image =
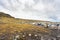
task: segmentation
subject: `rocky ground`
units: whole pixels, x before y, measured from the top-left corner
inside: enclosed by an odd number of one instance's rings
[[[53,30],[51,30],[42,26],[38,26],[33,24],[35,21],[35,23],[38,22],[36,23],[40,22],[43,23],[41,22],[45,23],[49,23],[46,21],[42,21],[36,20],[28,20],[15,18],[10,16],[10,15],[0,12],[0,40],[29,40],[27,39],[34,40],[32,39],[37,40],[39,40],[40,37],[45,35],[49,36],[53,36],[51,37],[55,36],[51,33],[53,33]],[[48,22],[50,23],[52,22]]]

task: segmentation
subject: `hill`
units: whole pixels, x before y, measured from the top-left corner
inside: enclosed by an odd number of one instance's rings
[[[39,36],[39,35],[51,35],[52,30],[42,27],[41,26],[39,27],[39,26],[36,26],[31,23],[34,23],[34,22],[41,22],[41,21],[37,21],[37,20],[25,20],[25,19],[18,19],[11,16],[10,15],[0,12],[0,40],[13,40],[13,37],[17,35],[19,35],[21,39],[22,38],[23,40],[25,40],[26,38],[25,39],[23,37],[25,35],[25,37],[28,37],[29,34],[32,35],[33,38],[33,35],[38,35]],[[27,39],[28,39],[28,38]]]
[[[8,14],[4,13],[5,12],[0,12],[0,17],[5,17],[14,18]]]

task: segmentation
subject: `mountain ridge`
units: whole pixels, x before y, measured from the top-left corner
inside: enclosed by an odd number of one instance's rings
[[[0,12],[0,17],[5,17],[12,18],[16,18],[12,16],[3,12]],[[17,18],[15,19],[21,20],[19,19],[24,20],[35,21],[39,21],[46,22],[50,22],[52,21],[47,21],[39,20],[27,19]]]
[[[10,15],[3,12],[0,12],[0,17],[4,17],[15,18]]]

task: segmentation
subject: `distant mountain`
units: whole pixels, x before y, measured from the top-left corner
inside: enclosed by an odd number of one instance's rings
[[[0,12],[0,17],[5,17],[14,18],[8,14],[4,13],[5,12]]]

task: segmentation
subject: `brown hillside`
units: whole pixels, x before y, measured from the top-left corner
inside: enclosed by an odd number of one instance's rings
[[[5,17],[14,18],[8,14],[3,13],[5,12],[0,12],[0,17]]]
[[[37,26],[30,24],[26,23],[29,22],[29,23],[32,22],[36,22],[31,20],[29,21],[30,20],[17,19],[13,18],[9,15],[8,14],[0,13],[0,39],[8,40],[12,40],[14,38],[12,37],[18,34],[19,36],[21,32],[22,33],[20,37],[24,36],[23,35],[24,33],[28,35],[29,34],[34,34],[32,35],[36,34],[39,35],[37,34],[46,35],[50,35],[52,31],[46,28]],[[22,24],[22,22],[23,22],[23,23]],[[22,39],[23,39],[24,38],[22,38]]]

